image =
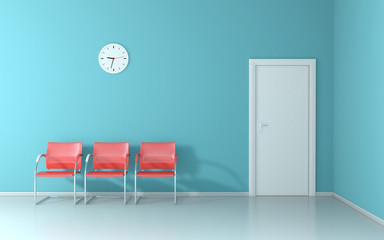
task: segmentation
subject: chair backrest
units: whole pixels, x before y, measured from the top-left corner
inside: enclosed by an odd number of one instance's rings
[[[176,149],[175,146],[175,142],[159,143],[151,143],[144,142],[141,143],[140,156],[140,169],[174,169]]]
[[[81,156],[79,159],[78,157],[82,152],[82,143],[80,142],[69,143],[53,142],[48,142],[46,157],[46,165],[47,169],[74,169],[76,160],[78,160],[76,168],[81,170],[82,164]]]
[[[126,167],[128,168],[128,159],[127,155],[129,154],[129,142],[113,143],[106,143],[96,142],[94,143],[93,164],[93,169],[124,169],[125,162],[127,163]]]

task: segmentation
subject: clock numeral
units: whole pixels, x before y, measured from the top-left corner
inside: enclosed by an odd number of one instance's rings
[[[125,65],[123,62],[122,65]]]
[[[126,59],[125,57],[124,59]]]
[[[116,46],[113,46],[113,50],[114,48]]]
[[[122,54],[125,54],[125,52],[122,52]]]
[[[119,69],[120,71],[120,67],[118,67]]]
[[[105,63],[101,64],[104,65],[105,65]]]
[[[109,67],[107,67],[107,70],[109,70]]]
[[[105,58],[100,58],[103,59]]]
[[[117,49],[120,50],[120,47]]]
[[[101,52],[104,54],[105,54],[105,52]]]
[[[115,69],[112,70],[115,71]]]
[[[106,49],[109,50],[109,48]]]

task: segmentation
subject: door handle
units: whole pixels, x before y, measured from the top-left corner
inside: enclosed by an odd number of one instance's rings
[[[262,128],[264,127],[268,127],[268,124],[260,122],[258,124],[258,129],[260,134],[262,132]]]

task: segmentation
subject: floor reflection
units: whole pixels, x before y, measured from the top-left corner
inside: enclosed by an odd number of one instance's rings
[[[384,227],[378,224],[335,199],[331,197],[318,197],[314,198],[300,197],[179,197],[177,206],[173,204],[172,198],[146,196],[141,199],[138,205],[134,205],[132,197],[130,197],[127,205],[123,204],[122,196],[94,198],[86,207],[82,202],[75,207],[71,197],[51,198],[34,207],[32,197],[0,197],[0,239],[114,239],[120,237],[124,239],[130,238],[139,239],[233,239],[288,240],[292,239],[297,240],[303,239],[308,240],[359,239],[380,240],[384,239]]]

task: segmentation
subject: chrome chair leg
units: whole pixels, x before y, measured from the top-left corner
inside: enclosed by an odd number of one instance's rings
[[[76,200],[76,175],[78,174],[74,174],[74,205],[75,205],[83,199],[85,197],[82,197],[78,200]]]
[[[37,181],[36,177],[36,173],[35,172],[34,179],[34,200],[35,206],[37,204],[37,200],[36,191],[37,190],[36,187],[37,187],[36,184],[37,184],[36,179]]]
[[[176,175],[175,173],[174,180],[174,203],[176,206]]]
[[[39,200],[40,201],[37,201],[35,205],[38,205],[49,198],[53,196],[47,196],[45,197],[44,198]]]
[[[86,182],[86,173],[84,173],[84,204],[87,204],[87,197]]]
[[[76,206],[76,174],[74,174],[74,203]]]
[[[126,204],[126,175],[124,172],[124,204]]]
[[[136,178],[136,174],[135,172],[134,181],[134,193],[135,191],[134,195],[135,193],[134,199],[135,197],[135,204],[137,204],[137,194],[136,181],[137,181]]]
[[[176,197],[177,192],[176,183],[176,175],[177,177],[176,171],[177,173],[176,168],[176,164],[175,162],[174,169],[174,203],[176,206],[176,200],[177,202],[176,198],[177,196]]]

